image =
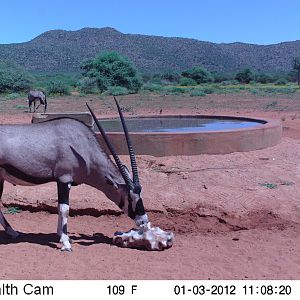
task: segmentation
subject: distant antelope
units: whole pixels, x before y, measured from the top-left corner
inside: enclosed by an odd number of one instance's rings
[[[30,113],[31,111],[32,104],[34,104],[34,108],[33,112],[34,112],[38,109],[40,105],[44,105],[44,113],[46,112],[47,108],[47,101],[45,93],[41,91],[39,91],[33,90],[35,91],[30,91],[28,94],[28,99],[29,109]],[[36,102],[38,101],[40,102],[38,106],[36,108]]]
[[[125,135],[129,152],[133,176],[131,177],[127,168],[122,164],[101,125],[88,105],[87,106],[107,146],[115,160],[115,165],[101,147],[94,132],[88,127],[79,121],[73,119],[61,118],[35,124],[21,125],[0,125],[0,199],[2,194],[4,179],[13,184],[24,185],[36,185],[51,182],[57,182],[58,198],[58,218],[57,233],[62,244],[62,250],[71,251],[71,246],[67,231],[67,220],[69,212],[69,194],[71,187],[83,183],[91,186],[101,191],[121,208],[130,218],[134,220],[137,226],[148,224],[148,218],[143,205],[136,161],[125,122],[119,104],[115,99]],[[0,210],[0,222],[4,228],[6,233],[12,237],[18,237],[18,232],[14,231]],[[34,160],[27,158],[29,153]]]

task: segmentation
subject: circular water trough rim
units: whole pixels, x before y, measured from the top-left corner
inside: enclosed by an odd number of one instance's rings
[[[238,116],[238,117],[219,115],[221,116],[203,115],[145,115],[141,116],[134,116],[130,118],[159,118],[163,117],[194,118],[211,118],[245,120],[258,122],[262,124],[251,127],[235,129],[217,130],[212,131],[164,132],[130,132],[131,140],[136,154],[141,155],[150,155],[158,157],[166,156],[183,155],[218,154],[226,154],[234,152],[244,152],[262,149],[274,146],[281,141],[282,133],[282,128],[281,121],[267,118],[264,119]],[[124,132],[106,132],[113,143],[118,154],[127,155],[128,151],[126,143],[124,139]],[[101,143],[105,149],[100,131],[95,133],[100,143]],[[100,120],[106,120],[117,119],[116,117],[111,117]]]
[[[254,118],[246,116],[240,116],[218,115],[141,115],[139,116],[135,116],[125,117],[125,121],[129,119],[157,118],[199,118],[227,120],[237,120],[253,122],[260,123],[255,125],[244,128],[227,129],[219,130],[203,130],[199,131],[165,132],[157,132],[153,131],[149,132],[137,131],[129,131],[130,135],[167,135],[165,136],[174,135],[182,135],[207,134],[235,132],[246,132],[272,128],[281,127],[282,125],[281,121],[277,119],[265,118],[262,119],[258,118]],[[123,131],[107,131],[106,133],[113,136],[116,135],[123,134]],[[99,118],[99,120],[119,120],[119,117],[110,117],[108,118]],[[96,134],[101,133],[97,131]]]

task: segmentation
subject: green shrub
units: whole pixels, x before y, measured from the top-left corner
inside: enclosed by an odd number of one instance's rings
[[[260,74],[258,74],[255,79],[255,81],[263,84],[269,83],[273,82],[274,78],[270,74],[262,73]]]
[[[151,76],[150,83],[155,84],[161,85],[162,83],[162,81],[161,74],[157,73],[155,74],[154,74]]]
[[[185,77],[182,77],[179,82],[180,85],[183,86],[196,86],[197,84],[197,83],[194,79]]]
[[[129,92],[138,92],[142,86],[142,82],[141,78],[136,69],[130,61],[116,52],[106,52],[99,55],[93,59],[89,59],[85,61],[81,64],[82,74],[85,77],[92,78],[96,80],[97,86],[101,93],[102,92],[108,90],[109,87],[115,86],[119,86],[127,88]]]
[[[248,91],[253,94],[258,94],[259,92],[257,89],[253,88]]]
[[[297,88],[295,88],[291,86],[286,86],[288,87],[282,87],[277,89],[277,93],[287,94],[291,94],[295,92],[296,92]]]
[[[11,93],[5,96],[6,100],[12,100],[18,98],[20,98],[21,97],[19,93]]]
[[[166,73],[161,74],[161,80],[166,81],[168,83],[179,83],[180,79],[181,79],[181,75],[179,73],[170,71],[168,72],[164,72]]]
[[[160,85],[158,84],[148,83],[144,85],[143,88],[145,90],[152,92],[159,92],[163,90],[163,87]]]
[[[50,94],[68,95],[70,94],[70,87],[64,83],[60,81],[50,81],[47,87],[47,93]]]
[[[184,77],[191,78],[197,82],[198,84],[205,83],[213,82],[214,80],[213,76],[212,75],[208,70],[203,67],[198,66],[188,70],[182,72],[182,76]]]
[[[200,96],[201,96],[201,97],[206,95],[206,93],[201,89],[193,89],[192,91],[191,89],[190,95],[191,97]]]
[[[241,83],[246,83],[246,84],[250,83],[251,80],[253,80],[254,76],[252,71],[248,68],[245,69],[241,71],[236,74],[235,79]]]
[[[205,94],[212,94],[216,92],[215,88],[212,86],[204,86],[202,89]]]
[[[240,83],[236,80],[225,80],[227,81],[223,81],[222,80],[221,85],[225,86],[230,85],[237,85]]]
[[[90,94],[97,93],[97,86],[96,79],[94,78],[85,77],[83,78],[82,78],[78,81],[77,86],[79,92],[85,94]]]
[[[66,85],[70,87],[77,87],[78,84],[81,76],[79,74],[67,73],[50,74],[46,73],[35,73],[34,76],[34,84],[33,88],[37,90],[46,90],[48,85],[50,84],[48,83],[52,81],[56,82],[59,81]]]
[[[0,93],[10,92],[14,92],[27,91],[29,90],[33,82],[33,79],[31,75],[24,69],[18,65],[12,62],[3,62],[1,63],[0,64]]]
[[[170,87],[165,87],[164,91],[165,91],[166,94],[174,94],[172,95],[184,94],[185,92],[191,90],[189,89],[183,88],[175,86],[168,86]]]
[[[108,87],[107,91],[104,92],[103,95],[111,95],[116,96],[121,95],[125,95],[129,94],[129,92],[127,88],[120,86],[111,86],[109,87]]]
[[[228,81],[233,80],[234,76],[234,75],[229,73],[225,73],[213,72],[212,75],[214,79],[214,82],[219,83],[226,81]]]
[[[280,79],[276,80],[274,84],[277,85],[285,85],[289,82],[284,78],[278,78]]]

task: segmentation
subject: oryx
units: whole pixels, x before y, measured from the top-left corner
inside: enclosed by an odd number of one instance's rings
[[[28,98],[29,112],[31,112],[32,103],[34,105],[34,109],[33,112],[34,112],[38,109],[40,105],[43,105],[44,107],[44,113],[46,112],[47,108],[47,101],[46,96],[44,92],[35,90],[31,90],[28,94]],[[40,102],[38,106],[36,108],[36,102],[38,101]]]
[[[99,129],[106,144],[115,160],[115,165],[101,147],[93,131],[81,122],[73,119],[63,118],[56,119],[37,124],[19,125],[0,125],[0,199],[2,194],[4,179],[13,184],[24,185],[36,185],[51,182],[57,182],[58,198],[58,220],[57,233],[62,244],[62,250],[71,251],[71,246],[67,232],[67,220],[69,212],[69,193],[72,185],[87,184],[101,191],[114,202],[139,226],[149,223],[143,204],[136,161],[125,122],[119,105],[116,99],[115,100],[123,127],[129,151],[133,177],[131,178],[128,170],[121,162],[103,129],[92,110],[88,107],[96,124]],[[0,209],[0,222],[3,226],[6,233],[12,237],[17,237],[18,233],[11,228]]]

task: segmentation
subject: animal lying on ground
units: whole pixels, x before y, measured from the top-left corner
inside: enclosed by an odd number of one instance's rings
[[[43,105],[44,107],[44,113],[46,112],[47,108],[47,101],[46,96],[44,92],[40,91],[33,90],[28,93],[28,98],[29,112],[31,112],[32,103],[33,105],[34,103],[34,108],[33,112],[34,112],[38,109],[40,105]],[[36,102],[38,101],[40,102],[38,106],[36,108]]]
[[[67,221],[69,213],[69,194],[72,185],[87,184],[103,192],[106,196],[120,207],[134,221],[138,227],[148,223],[148,218],[143,205],[136,161],[129,137],[128,130],[118,103],[115,99],[122,123],[129,151],[133,178],[131,178],[129,171],[122,163],[115,151],[101,125],[88,105],[87,105],[99,129],[106,144],[115,160],[115,165],[101,147],[93,131],[81,122],[73,119],[61,118],[35,124],[21,125],[0,125],[0,199],[3,191],[4,180],[16,185],[36,185],[51,182],[57,182],[58,200],[58,218],[57,233],[62,244],[61,250],[71,251],[71,246],[67,231]],[[8,235],[14,238],[19,235],[9,224],[0,209],[0,222]]]
[[[163,250],[172,247],[174,239],[174,235],[172,232],[168,232],[164,231],[158,227],[152,227],[149,221],[146,225],[141,226],[137,229],[132,229],[126,232],[116,232],[113,238],[114,243],[121,247],[148,249],[146,250]]]

